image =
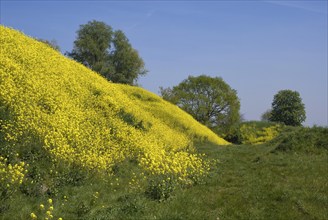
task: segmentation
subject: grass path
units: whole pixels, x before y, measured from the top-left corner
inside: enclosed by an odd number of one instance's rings
[[[327,163],[328,159],[327,154],[315,155],[277,153],[279,154],[270,153],[272,147],[264,145],[254,146],[245,146],[218,147],[211,145],[204,145],[199,147],[200,151],[210,155],[211,158],[218,159],[220,162],[217,169],[212,175],[209,181],[204,185],[199,185],[187,190],[182,190],[170,201],[164,204],[159,204],[156,210],[160,210],[158,214],[164,219],[307,219],[328,219],[328,186]]]

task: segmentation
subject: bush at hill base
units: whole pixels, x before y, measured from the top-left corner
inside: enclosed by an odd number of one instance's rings
[[[135,160],[140,168],[150,175],[162,175],[171,176],[182,182],[192,182],[208,173],[209,163],[200,155],[196,154],[193,145],[194,140],[204,140],[223,145],[229,144],[177,107],[163,100],[158,96],[140,88],[111,83],[82,65],[70,60],[51,48],[19,32],[6,27],[0,26],[0,155],[1,174],[5,179],[12,177],[14,185],[21,184],[25,176],[36,178],[40,173],[37,168],[42,166],[39,161],[50,161],[54,170],[61,166],[77,167],[82,170],[94,171],[111,175],[116,166],[126,160]],[[34,166],[26,173],[23,168],[28,163]],[[17,175],[9,173],[10,167],[17,170]],[[6,180],[0,182],[6,186]]]
[[[281,124],[264,122],[246,122],[241,124],[240,129],[241,136],[243,145],[244,144],[261,144],[271,140],[277,136],[282,129],[283,127]]]
[[[315,127],[309,128],[311,127],[288,127],[282,132],[276,138],[271,141],[271,144],[276,146],[273,152],[307,153],[320,154],[324,152],[328,153],[328,128],[320,127]]]
[[[236,144],[252,144],[250,145],[257,144],[262,144],[269,141],[273,139],[282,131],[284,127],[282,124],[270,122],[256,121],[247,121],[249,122],[244,122],[240,124],[233,129],[233,133],[229,134],[225,137],[226,139],[227,140],[232,142]]]

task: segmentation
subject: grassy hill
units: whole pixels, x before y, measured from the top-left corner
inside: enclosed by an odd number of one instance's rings
[[[12,145],[12,150],[29,147],[42,148],[55,160],[62,160],[92,169],[110,169],[117,163],[129,158],[137,158],[141,166],[153,172],[163,171],[181,173],[183,169],[173,170],[173,161],[183,167],[179,160],[187,160],[191,163],[194,155],[184,153],[191,148],[194,140],[202,139],[224,145],[228,143],[197,122],[189,115],[155,95],[140,88],[110,83],[98,75],[83,66],[68,59],[45,45],[9,28],[1,27],[1,61],[0,96],[1,134],[5,145]],[[159,164],[152,163],[155,159]]]
[[[6,177],[1,179],[2,190],[4,197],[9,196],[11,190],[17,189],[18,186],[33,183],[40,193],[52,193],[57,183],[54,179],[67,175],[66,173],[91,172],[107,176],[115,175],[121,164],[127,161],[132,161],[142,170],[145,176],[159,176],[172,179],[182,184],[190,184],[202,178],[208,172],[209,166],[208,161],[203,160],[203,156],[196,153],[193,145],[195,141],[208,141],[221,145],[229,144],[206,127],[200,124],[189,115],[175,106],[163,100],[159,97],[141,88],[111,83],[96,73],[62,55],[48,46],[12,29],[0,26],[0,37],[1,52],[0,61],[0,165],[2,175]],[[55,178],[53,172],[57,173]]]

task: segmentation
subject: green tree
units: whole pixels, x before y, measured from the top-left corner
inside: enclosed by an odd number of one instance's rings
[[[305,106],[304,105],[301,98],[299,93],[297,91],[285,90],[280,90],[274,97],[272,104],[272,109],[270,119],[270,121],[277,122],[281,122],[287,125],[296,126],[301,126],[302,122],[304,122],[306,118]]]
[[[59,51],[60,53],[60,47],[57,42],[56,40],[51,40],[51,41],[43,39],[36,39],[39,41],[49,46],[55,50]]]
[[[134,50],[123,32],[119,30],[117,31],[113,31],[112,27],[103,22],[93,20],[83,25],[82,24],[77,32],[77,38],[74,42],[74,46],[72,52],[66,54],[70,57],[102,75],[109,80],[118,83],[122,83],[131,84],[135,83],[139,75],[143,75],[147,73],[144,67],[144,62],[135,49]]]
[[[240,120],[240,116],[239,112],[240,108],[240,104],[236,90],[233,90],[221,77],[211,77],[204,75],[196,77],[190,76],[178,85],[171,88],[160,88],[161,96],[166,100],[175,104],[193,116],[197,120],[217,132],[228,134],[231,130]]]
[[[113,45],[114,49],[111,54],[110,58],[111,62],[115,69],[115,74],[112,74],[110,77],[112,81],[121,83],[130,84],[134,84],[140,75],[145,75],[147,71],[145,69],[143,60],[140,57],[137,51],[133,49],[127,38],[121,30],[119,30],[114,32]]]
[[[270,109],[268,109],[268,110],[264,112],[261,116],[261,121],[270,121],[271,114],[272,110]]]
[[[74,46],[72,52],[66,54],[70,57],[102,75],[107,78],[109,74],[112,70],[109,64],[109,51],[111,48],[112,35],[113,33],[112,28],[103,22],[97,21],[94,20],[83,25],[80,25],[80,28],[77,32],[77,38],[74,42]]]

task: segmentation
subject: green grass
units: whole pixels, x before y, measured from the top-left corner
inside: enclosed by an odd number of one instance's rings
[[[175,197],[170,201],[163,204],[158,204],[153,215],[157,215],[159,219],[328,219],[328,199],[327,154],[318,155],[278,154],[269,153],[273,148],[269,146],[234,146],[226,148],[218,147],[211,145],[202,145],[199,150],[208,154],[213,158],[221,160],[218,167],[206,184],[197,186],[190,189],[177,192]]]
[[[324,150],[319,153],[312,154],[303,152],[284,152],[274,151],[276,145],[259,145],[253,146],[247,145],[223,147],[210,144],[198,144],[199,152],[207,154],[209,158],[219,160],[206,182],[195,186],[175,189],[167,200],[161,202],[153,200],[146,195],[143,190],[135,190],[130,188],[128,183],[131,179],[131,174],[141,172],[133,161],[126,162],[117,169],[116,177],[106,178],[99,176],[90,176],[84,179],[78,185],[67,184],[60,187],[57,196],[46,195],[28,196],[22,193],[17,193],[7,202],[10,208],[0,216],[3,219],[26,219],[32,211],[37,213],[39,204],[46,204],[49,197],[53,197],[55,209],[53,213],[55,219],[59,217],[66,219],[215,219],[311,219],[328,219],[328,153]],[[141,182],[141,188],[147,188],[147,182]],[[99,197],[95,198],[95,192],[99,192]],[[67,202],[63,197],[68,196]]]
[[[235,146],[228,148],[220,148],[216,149],[210,146],[204,146],[200,149],[221,161],[218,171],[207,185],[212,201],[208,202],[208,206],[211,206],[213,215],[207,217],[215,220],[215,215],[221,219],[327,219],[328,215],[328,200],[327,193],[328,189],[327,164],[327,156],[326,152],[320,155],[271,153],[272,147],[263,145],[261,146]]]

